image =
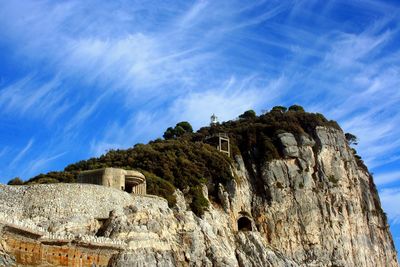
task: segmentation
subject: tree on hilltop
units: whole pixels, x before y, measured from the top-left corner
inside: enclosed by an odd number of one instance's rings
[[[182,121],[182,122],[177,123],[175,127],[174,128],[170,127],[169,126],[165,132],[164,132],[163,136],[165,140],[176,138],[182,136],[187,133],[193,133],[193,129],[190,123],[186,121]]]
[[[348,142],[349,145],[358,145],[358,138],[354,135],[350,133],[345,133],[345,137],[347,142]]]
[[[163,135],[164,139],[168,140],[169,139],[173,139],[175,135],[175,133],[174,128],[170,127],[168,127],[164,133]]]
[[[243,113],[244,114],[239,115],[239,118],[242,119],[253,119],[257,117],[256,112],[253,110],[248,110]]]
[[[25,183],[18,177],[16,177],[12,179],[6,184],[11,185],[22,185]]]
[[[278,111],[283,113],[287,111],[287,108],[283,106],[274,106],[271,111],[275,112],[273,111]]]
[[[180,127],[182,127],[184,131],[188,133],[192,133],[193,131],[193,129],[190,123],[186,121],[182,121],[182,122],[177,123],[175,128]]]
[[[288,110],[290,111],[301,112],[305,112],[304,108],[302,106],[298,105],[295,104],[295,105],[290,106]]]

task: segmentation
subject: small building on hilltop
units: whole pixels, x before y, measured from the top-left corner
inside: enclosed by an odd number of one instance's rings
[[[230,143],[229,136],[225,133],[217,133],[219,134],[214,134],[206,137],[205,140],[205,142],[215,147],[219,151],[226,154],[229,158],[230,156]]]
[[[141,173],[137,171],[131,170],[127,170],[116,168],[104,168],[100,169],[83,171],[78,175],[78,183],[84,183],[101,185],[118,189],[125,191],[129,193],[145,195],[146,193],[146,181],[145,176]]]
[[[230,142],[228,134],[224,133],[218,133],[205,137],[205,142],[217,148],[217,150],[223,153],[227,154],[228,157],[230,157]],[[213,127],[219,125],[218,118],[214,113],[210,118],[210,127]]]

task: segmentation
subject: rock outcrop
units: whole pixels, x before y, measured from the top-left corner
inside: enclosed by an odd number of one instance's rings
[[[218,201],[210,201],[210,207],[200,219],[188,209],[188,204],[180,190],[176,191],[177,204],[171,209],[163,198],[152,196],[136,196],[114,189],[95,185],[63,184],[20,186],[0,186],[0,265],[9,266],[14,264],[43,266],[80,264],[89,266],[93,263],[98,265],[122,266],[398,266],[397,256],[385,216],[381,208],[379,198],[370,174],[358,164],[341,131],[332,128],[316,127],[314,136],[295,136],[290,133],[283,133],[278,136],[282,146],[282,158],[255,164],[249,155],[236,155],[232,173],[235,179],[225,185],[218,185]]]

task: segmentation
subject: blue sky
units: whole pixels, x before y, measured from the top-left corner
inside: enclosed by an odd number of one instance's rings
[[[316,1],[128,1],[45,1],[24,1],[2,0],[0,5],[0,182],[5,183],[16,175],[25,179],[50,170],[60,170],[69,163],[99,155],[112,148],[124,148],[162,136],[163,130],[179,121],[188,120],[196,128],[208,124],[210,115],[215,112],[221,120],[233,119],[247,109],[254,109],[259,113],[276,105],[302,104],[308,112],[320,112],[339,122],[343,129],[359,137],[358,151],[374,174],[384,208],[388,214],[396,244],[400,247],[400,120],[400,3],[395,1],[348,0]]]

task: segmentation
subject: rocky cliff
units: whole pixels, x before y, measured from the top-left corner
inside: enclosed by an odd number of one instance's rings
[[[285,131],[278,135],[283,157],[255,163],[251,156],[258,151],[247,154],[236,154],[231,167],[233,179],[225,184],[218,184],[217,201],[210,198],[210,206],[201,218],[190,211],[187,197],[180,191],[176,190],[176,205],[170,208],[163,198],[152,196],[133,196],[119,190],[93,185],[64,184],[17,186],[0,186],[0,265],[43,266],[71,265],[125,266],[398,266],[397,257],[386,217],[381,208],[379,198],[371,176],[365,168],[358,163],[340,130],[329,127],[317,126],[312,135],[304,133],[296,136]],[[208,198],[207,186],[203,186],[203,194]]]

